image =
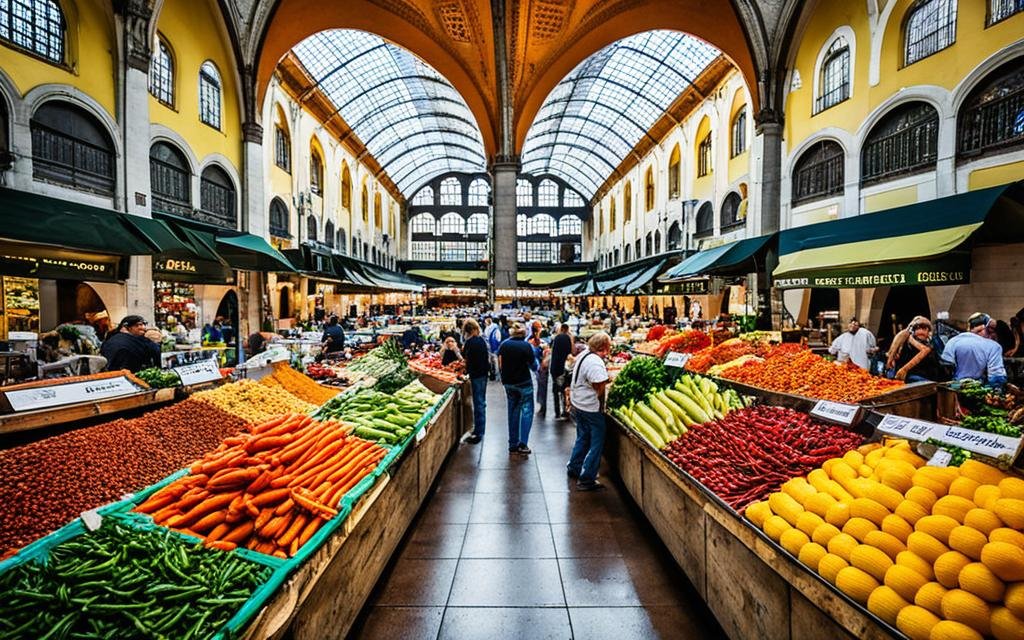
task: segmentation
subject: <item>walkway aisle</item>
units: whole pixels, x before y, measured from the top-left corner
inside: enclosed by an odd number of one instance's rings
[[[710,613],[625,492],[611,480],[603,477],[606,491],[576,492],[564,469],[576,432],[571,421],[535,420],[529,443],[534,452],[529,458],[507,455],[506,399],[499,383],[489,384],[487,437],[478,445],[461,444],[441,473],[436,489],[396,552],[396,557],[379,582],[351,637],[368,639],[546,639],[625,640],[655,638],[691,639],[720,637],[721,632]]]

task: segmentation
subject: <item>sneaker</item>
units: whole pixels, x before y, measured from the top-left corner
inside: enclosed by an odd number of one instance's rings
[[[578,480],[580,476],[581,475],[577,472],[567,469],[567,474],[568,478]]]
[[[471,444],[477,444],[482,441],[482,437],[476,434],[472,434],[465,438],[465,442]]]
[[[532,451],[526,444],[520,443],[516,451],[523,455],[528,455],[532,453]]]
[[[578,482],[576,485],[576,489],[580,491],[594,491],[606,489],[604,485],[596,480],[589,482]]]

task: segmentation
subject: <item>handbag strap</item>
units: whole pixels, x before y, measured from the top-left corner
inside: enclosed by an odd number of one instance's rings
[[[589,351],[585,354],[584,354],[576,364],[574,368],[573,378],[572,385],[575,386],[578,380],[579,372],[583,362],[587,356],[591,355],[594,353]]]

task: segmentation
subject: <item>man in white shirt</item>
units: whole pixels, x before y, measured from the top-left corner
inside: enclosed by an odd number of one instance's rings
[[[849,323],[847,332],[843,333],[834,340],[829,348],[829,352],[837,356],[837,362],[844,362],[848,360],[860,368],[867,370],[870,365],[869,355],[877,352],[876,338],[869,330],[862,328],[857,318],[852,318]]]
[[[490,380],[495,380],[497,371],[497,351],[501,342],[501,336],[500,329],[498,325],[491,316],[485,316],[485,327],[483,337],[488,346],[489,354],[490,372],[489,376]]]
[[[588,339],[588,349],[578,356],[573,367],[570,380],[571,398],[577,430],[577,436],[567,467],[568,476],[577,480],[577,489],[583,491],[602,489],[603,485],[596,480],[604,444],[606,426],[603,412],[605,400],[605,391],[609,378],[604,361],[611,349],[611,338],[605,332],[599,332]]]

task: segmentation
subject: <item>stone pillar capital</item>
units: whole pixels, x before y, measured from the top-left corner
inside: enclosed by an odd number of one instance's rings
[[[124,44],[124,60],[128,68],[142,71],[148,74],[152,51],[149,35],[150,22],[154,11],[147,0],[116,0],[115,5],[116,12],[123,18]]]

